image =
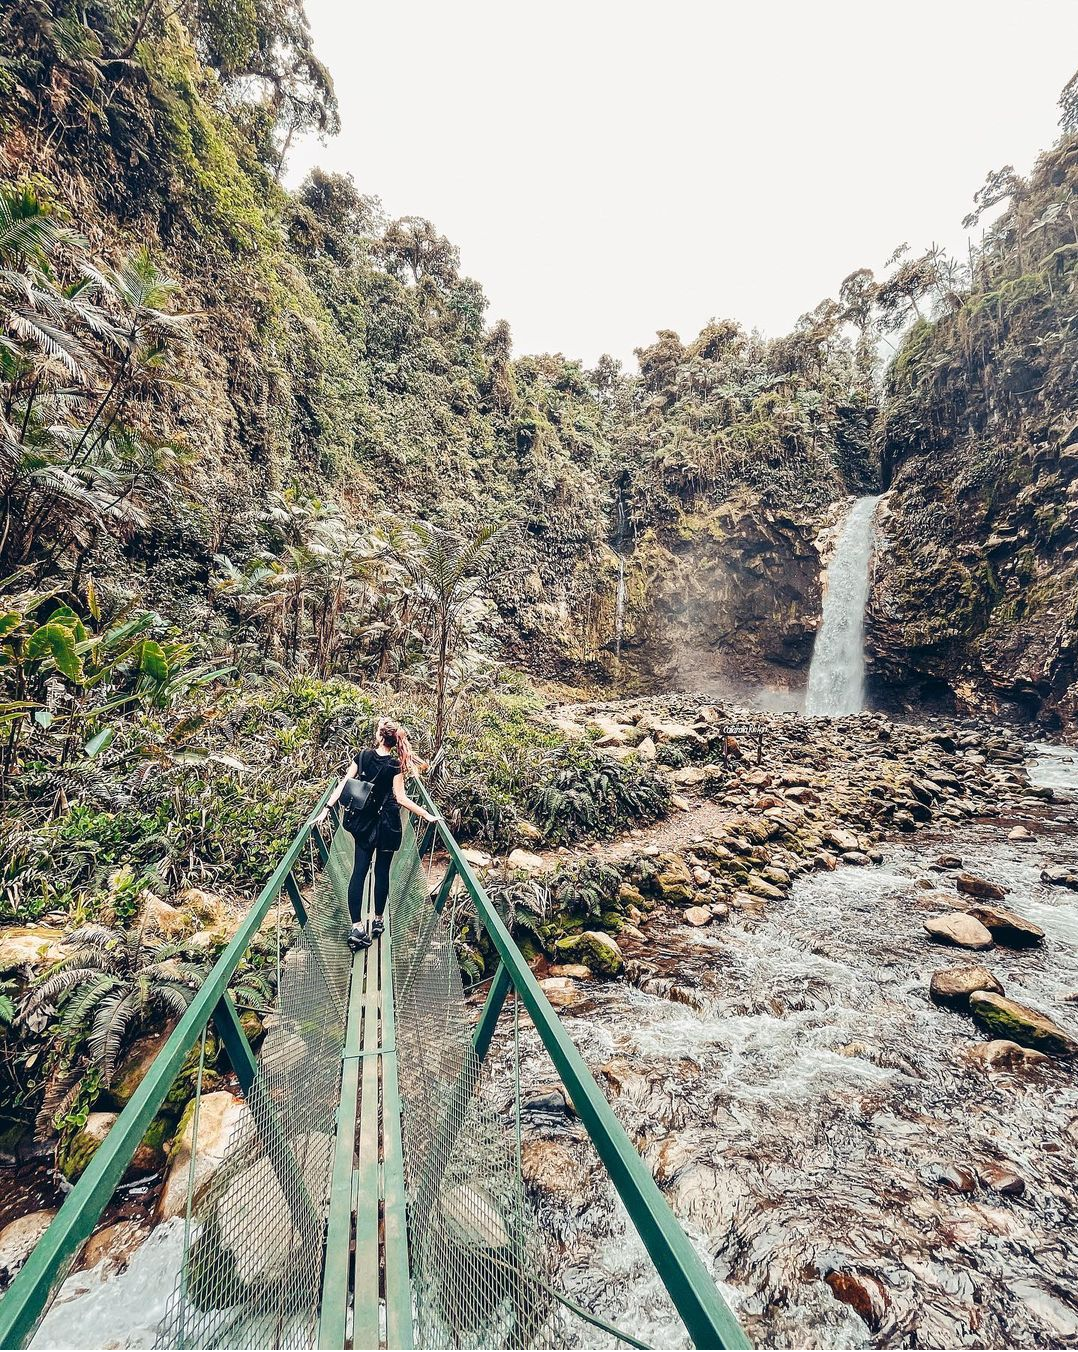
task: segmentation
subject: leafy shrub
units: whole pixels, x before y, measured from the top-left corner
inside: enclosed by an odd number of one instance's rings
[[[558,869],[549,881],[549,894],[551,910],[557,917],[582,918],[586,923],[599,919],[603,913],[616,905],[622,877],[616,868],[597,860],[586,859]]]
[[[533,804],[538,821],[548,839],[557,843],[567,842],[585,835],[611,837],[637,823],[653,821],[666,814],[669,802],[669,788],[648,766],[637,760],[618,761],[583,742],[564,744],[546,761],[534,793]]]
[[[540,880],[519,877],[511,877],[500,880],[489,880],[485,885],[488,896],[510,931],[516,935],[526,934],[539,937],[541,928],[549,918],[551,899],[550,889]]]

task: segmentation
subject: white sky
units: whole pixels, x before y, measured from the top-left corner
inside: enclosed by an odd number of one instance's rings
[[[591,363],[605,350],[626,360],[661,327],[691,339],[712,316],[732,317],[772,335],[783,332],[860,265],[879,269],[899,241],[965,250],[961,221],[987,171],[1010,162],[1022,173],[1057,136],[1057,94],[1078,64],[1078,4],[1073,0],[729,0],[412,0],[408,5],[351,0],[306,0],[317,49],[335,77],[344,130],[327,145],[304,143],[293,150],[288,179],[297,183],[313,164],[354,175],[360,190],[380,197],[390,215],[424,215],[461,248],[463,271],[479,280],[490,301],[489,318],[509,320],[516,352],[560,351]]]

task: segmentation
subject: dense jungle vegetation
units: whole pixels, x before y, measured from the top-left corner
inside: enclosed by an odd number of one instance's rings
[[[1033,591],[1012,599],[1002,570],[1040,580],[1050,552],[1074,527],[1051,493],[1075,481],[1068,473],[1072,279],[1078,236],[1073,216],[1075,138],[1068,134],[1026,183],[1008,170],[982,192],[980,207],[1010,201],[966,271],[933,252],[897,250],[882,279],[858,269],[786,336],[769,340],[719,319],[688,343],[669,330],[638,350],[638,375],[604,356],[592,371],[562,354],[514,355],[508,325],[491,321],[480,284],[461,274],[458,250],[424,218],[391,219],[353,180],[316,172],[293,194],[279,180],[295,135],[337,127],[333,87],[296,0],[10,0],[0,17],[0,697],[1,924],[24,929],[99,926],[138,935],[135,950],[89,983],[39,996],[2,1043],[3,1109],[19,1123],[46,1098],[50,1114],[75,1112],[69,1090],[89,1062],[107,1077],[123,1043],[182,1004],[212,950],[187,948],[166,995],[139,974],[163,964],[162,935],[226,934],[228,908],[250,896],[309,806],[313,785],[342,763],[388,704],[418,729],[421,752],[441,755],[446,811],[462,834],[494,848],[608,833],[665,812],[669,790],[653,769],[621,763],[537,720],[543,701],[523,674],[578,683],[611,677],[614,549],[645,534],[680,542],[697,516],[739,494],[811,515],[840,497],[895,482],[894,527],[923,626],[951,613],[955,566],[970,604],[924,644],[950,643],[941,662],[962,668],[966,647],[992,622],[1038,605]],[[944,559],[932,503],[942,481],[971,540],[985,521],[963,515],[965,484],[997,524],[1002,501],[1022,504],[1032,532],[1000,564]],[[1045,646],[1049,687],[1074,666],[1074,630]],[[877,352],[883,334],[901,334],[901,352],[881,384]],[[21,995],[11,978],[0,990],[0,1020],[13,1021]],[[906,599],[893,595],[879,624],[903,627]],[[1047,454],[1053,476],[1024,491]]]

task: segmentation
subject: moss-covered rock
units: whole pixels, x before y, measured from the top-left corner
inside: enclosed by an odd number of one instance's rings
[[[969,1008],[974,1018],[993,1038],[1009,1040],[1059,1058],[1070,1058],[1078,1055],[1078,1040],[1046,1016],[1002,995],[986,991],[975,991],[969,998]]]
[[[695,889],[691,871],[686,861],[679,855],[672,853],[663,853],[656,860],[656,868],[649,881],[652,889],[663,901],[673,905],[692,902],[695,894]]]
[[[624,958],[615,940],[605,932],[592,930],[558,940],[554,946],[557,959],[582,963],[598,975],[614,978],[624,971]]]
[[[93,1112],[88,1115],[84,1124],[59,1145],[57,1157],[57,1166],[61,1174],[70,1182],[74,1182],[82,1174],[119,1116],[114,1112]]]

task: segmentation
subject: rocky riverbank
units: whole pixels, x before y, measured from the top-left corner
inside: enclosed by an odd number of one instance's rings
[[[958,725],[911,728],[866,716],[829,726],[771,722],[761,767],[745,766],[705,805],[701,789],[681,821],[718,811],[712,825],[677,842],[683,894],[655,899],[641,924],[616,933],[626,979],[611,982],[569,974],[558,981],[560,1011],[682,1221],[695,1236],[756,1343],[771,1346],[1059,1346],[1078,1336],[1076,1219],[1071,1166],[1078,1130],[1073,1054],[1078,1050],[1078,926],[1072,882],[1078,861],[1078,757],[1032,753],[1006,734]],[[674,1327],[647,1264],[628,1240],[569,1109],[552,1117],[542,1055],[528,1043],[525,1167],[545,1220],[568,1247],[563,1280],[610,1316],[640,1311],[647,1336],[667,1346]],[[980,928],[968,953],[934,922],[956,918]],[[655,840],[639,839],[628,852],[646,863]],[[820,801],[796,801],[804,788]]]

